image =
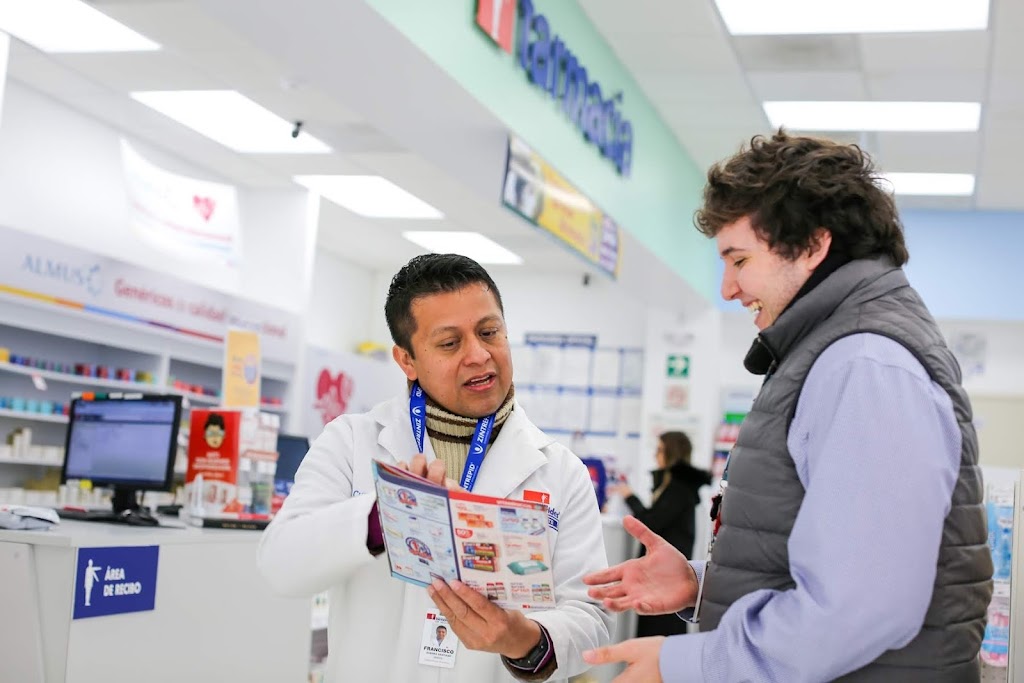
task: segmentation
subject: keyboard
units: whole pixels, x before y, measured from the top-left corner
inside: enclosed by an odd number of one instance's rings
[[[116,522],[120,521],[119,516],[111,510],[74,509],[66,508],[64,509],[57,509],[56,511],[60,518],[72,520],[99,521],[105,521]]]
[[[148,513],[133,512],[126,514],[120,514],[108,509],[91,509],[64,508],[56,510],[61,519],[85,521],[103,522],[136,526],[158,526],[159,521]]]

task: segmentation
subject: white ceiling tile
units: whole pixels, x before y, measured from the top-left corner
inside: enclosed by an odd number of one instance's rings
[[[260,89],[255,88],[245,89],[242,93],[287,120],[302,120],[308,122],[316,121],[322,124],[330,124],[344,126],[359,124],[363,122],[352,110],[317,90],[304,86],[288,89],[274,86]]]
[[[747,75],[755,96],[759,101],[781,100],[785,101],[822,100],[850,101],[863,99],[867,97],[863,76],[860,71],[787,71],[781,72],[749,71]]]
[[[32,88],[58,97],[62,93],[97,93],[106,92],[106,88],[98,83],[69,70],[53,57],[44,53],[17,40],[11,40],[8,63],[8,73],[10,77]]]
[[[684,38],[666,39],[654,39],[647,33],[638,34],[630,33],[613,33],[611,37],[615,41],[612,48],[632,72],[645,69],[672,69],[697,70],[707,73],[715,73],[721,71],[731,73],[739,70],[738,62],[728,41],[720,36],[688,36]]]
[[[861,69],[859,48],[854,35],[800,35],[796,36],[736,36],[731,39],[740,62],[747,69],[753,71],[841,71]]]
[[[710,166],[723,160],[738,152],[742,146],[748,143],[752,135],[737,135],[730,132],[707,130],[698,135],[690,135],[684,146],[697,166],[702,172],[707,170]]]
[[[899,211],[918,209],[925,209],[959,211],[967,210],[975,208],[976,200],[975,196],[961,197],[937,196],[933,197],[915,196],[897,196],[896,203]]]
[[[1007,124],[989,125],[984,135],[980,160],[981,171],[986,174],[993,173],[1016,176],[1024,172],[1021,160],[1024,156],[1024,132],[1019,131],[1019,125]]]
[[[1024,184],[1024,174],[1017,170],[1005,168],[1001,171],[997,170],[988,170],[978,178],[976,193],[977,205],[978,209],[999,210],[1010,210],[1021,211],[1021,188]]]
[[[995,140],[1004,140],[1012,142],[1024,140],[1024,104],[1001,103],[987,105],[983,112],[983,134],[987,144]]]
[[[677,130],[689,131],[688,135],[701,135],[710,130],[727,131],[736,131],[741,137],[748,137],[769,130],[768,121],[759,106],[752,104],[735,104],[712,107],[690,106],[675,104],[666,104],[659,110],[666,123]]]
[[[751,93],[746,81],[740,73],[731,76],[681,71],[650,71],[637,75],[637,81],[651,100],[657,103],[690,102],[714,103],[721,102],[742,102],[747,103],[752,101]]]
[[[722,32],[720,20],[712,0],[669,2],[662,0],[631,0],[627,3],[620,0],[581,0],[580,5],[591,21],[605,36],[620,33],[630,33],[648,35],[718,35]]]
[[[928,70],[983,70],[987,68],[991,34],[987,31],[964,31],[958,32],[883,34],[867,34],[859,36],[863,67],[868,72],[882,72]]]
[[[988,91],[989,104],[986,108],[996,105],[1019,105],[1024,104],[1024,54],[1022,54],[1014,69],[994,69]]]
[[[72,70],[98,82],[113,90],[124,93],[145,90],[191,90],[224,89],[230,86],[185,62],[176,55],[163,51],[136,53],[99,53],[54,55],[56,59]]]
[[[993,68],[1019,68],[1024,60],[1024,43],[1019,39],[1024,32],[1024,4],[1018,0],[992,0],[992,7],[991,14],[994,24],[991,28],[994,34]]]
[[[869,99],[881,101],[929,101],[952,102],[980,102],[984,100],[987,77],[985,70],[965,71],[910,71],[868,72],[866,80]]]
[[[977,133],[897,133],[887,132],[875,134],[874,147],[869,149],[874,160],[881,170],[890,172],[976,173],[980,153],[981,136]]]

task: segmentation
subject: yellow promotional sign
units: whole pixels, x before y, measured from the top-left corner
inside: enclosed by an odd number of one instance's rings
[[[261,373],[260,338],[258,333],[239,329],[229,329],[225,338],[225,359],[222,376],[222,406],[235,408],[252,407],[258,408],[260,404],[260,381]]]
[[[613,277],[617,277],[621,256],[621,238],[619,226],[524,142],[515,136],[510,136],[508,159],[503,194],[503,203],[540,228],[552,234],[587,260]]]

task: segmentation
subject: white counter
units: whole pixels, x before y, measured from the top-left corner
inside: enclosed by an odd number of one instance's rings
[[[621,517],[603,514],[602,518],[603,534],[609,565],[617,564],[636,556],[638,549],[638,543],[623,529]],[[615,615],[611,632],[611,643],[617,643],[635,637],[637,621],[635,612],[630,611]],[[593,668],[589,673],[590,678],[601,683],[610,683],[625,667],[620,664],[609,664]]]
[[[284,599],[273,595],[256,572],[255,558],[260,532],[190,528],[139,527],[64,520],[51,531],[0,531],[0,681],[23,683],[134,683],[140,680],[178,682],[233,681],[280,683],[305,682],[309,666],[311,602],[305,599]],[[78,549],[158,545],[159,551],[154,610],[72,620]]]

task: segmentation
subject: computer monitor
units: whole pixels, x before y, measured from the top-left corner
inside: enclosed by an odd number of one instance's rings
[[[71,479],[89,479],[95,486],[113,487],[113,510],[118,515],[139,510],[138,491],[172,491],[177,442],[182,406],[182,397],[171,395],[116,395],[74,399],[70,406],[65,458],[61,474],[62,484]]]
[[[275,494],[284,497],[289,493],[297,471],[310,446],[309,440],[305,437],[283,434],[279,434],[277,442],[278,457],[275,474]]]

